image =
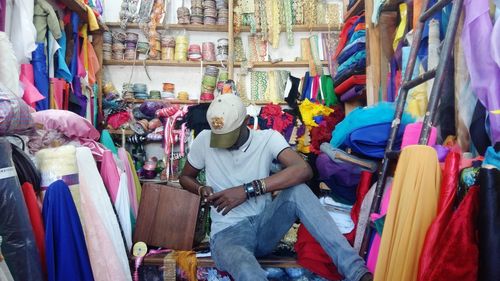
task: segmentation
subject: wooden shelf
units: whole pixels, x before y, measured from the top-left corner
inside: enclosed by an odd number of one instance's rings
[[[347,12],[344,16],[344,21],[353,16],[355,16],[361,13],[365,8],[364,0],[357,0],[357,1]]]
[[[135,133],[135,132],[129,129],[122,130],[120,129],[108,129],[109,133],[112,134],[117,134],[121,135],[123,133],[126,135],[134,135]]]
[[[148,101],[163,102],[173,104],[180,104],[187,105],[203,103],[209,103],[212,101],[206,101],[190,100],[167,99],[149,99],[145,100],[141,99],[126,99],[125,102],[132,103],[145,103],[143,102]],[[266,105],[272,103],[269,101],[251,101],[250,100],[251,104],[260,105]],[[287,103],[285,102],[280,102],[279,105],[287,105]],[[117,130],[115,131],[119,131],[121,130]]]
[[[325,32],[329,31],[328,26],[329,25],[323,24],[319,25],[310,26],[306,25],[293,25],[292,27],[292,31],[297,32],[313,32],[311,31],[317,32],[321,32],[321,31]],[[240,32],[250,32],[250,27],[248,26],[242,26],[240,30],[242,31]],[[341,26],[330,26],[330,31],[339,31],[341,28]],[[281,29],[282,32],[286,31],[286,29],[283,25]],[[257,29],[257,33],[258,32],[262,31],[259,29]]]
[[[83,3],[78,0],[57,0],[62,3],[71,10],[77,13],[82,21],[84,22],[88,22],[88,17],[87,8]],[[108,30],[108,27],[99,20],[98,19],[99,28],[98,32],[99,31],[106,30]]]
[[[181,24],[168,24],[166,25],[158,25],[156,30],[169,30],[167,29],[176,30],[198,31],[207,32],[228,32],[228,25],[203,25],[189,24],[185,25]],[[121,28],[120,22],[107,22],[106,25],[111,28]],[[127,29],[140,29],[139,24],[137,23],[127,23]]]
[[[270,62],[257,62],[249,63],[250,68],[265,68],[282,67],[280,68],[287,67],[309,67],[309,62],[307,61],[283,61],[281,62],[274,63]],[[235,67],[241,67],[243,63],[239,62],[235,62]],[[320,63],[324,66],[328,66],[328,62],[327,61],[323,61]]]
[[[263,267],[292,268],[302,268],[297,262],[295,258],[291,257],[267,257],[265,258],[259,258],[258,261]],[[151,256],[144,258],[142,265],[154,265],[163,266],[163,260],[166,254],[158,254],[160,255]],[[199,268],[208,267],[215,267],[215,264],[211,257],[201,257],[197,259],[197,263]],[[134,258],[130,258],[131,262],[134,263]]]
[[[193,61],[175,61],[153,60],[135,60],[135,66],[142,66],[144,63],[149,66],[164,66],[185,67],[197,67],[201,66],[201,62]],[[134,66],[134,60],[115,60],[103,60],[103,65]],[[223,63],[217,61],[213,62],[205,62],[204,60],[203,65],[221,66],[222,64],[226,67],[226,62],[221,62]]]

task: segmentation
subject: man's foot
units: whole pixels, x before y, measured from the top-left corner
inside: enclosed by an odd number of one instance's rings
[[[358,281],[373,281],[373,275],[371,273],[367,273]]]

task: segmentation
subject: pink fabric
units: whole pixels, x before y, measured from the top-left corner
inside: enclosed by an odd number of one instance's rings
[[[127,254],[121,237],[119,225],[111,204],[107,197],[104,185],[90,152],[87,148],[77,148],[76,154],[79,170],[79,179],[82,213],[85,222],[84,227],[86,243],[91,263],[94,280],[98,281],[119,280],[131,280],[129,267],[127,261]]]
[[[24,88],[23,99],[30,107],[35,108],[35,103],[45,98],[38,90],[34,85],[34,79],[33,64],[21,64],[21,69],[19,79],[22,83]]]
[[[100,173],[105,186],[111,199],[111,201],[114,205],[116,201],[117,194],[119,186],[120,178],[118,172],[116,163],[114,159],[111,151],[105,150],[103,154],[101,165]]]
[[[44,125],[45,129],[54,129],[63,132],[67,137],[72,138],[84,138],[88,139],[99,140],[100,134],[96,128],[86,119],[73,112],[64,110],[43,110],[45,111],[36,112],[32,114],[35,123],[39,123]]]
[[[319,84],[320,76],[319,77],[318,75],[313,78],[313,82],[312,87],[311,86],[312,92],[311,97],[316,100],[317,100],[317,97],[319,88]]]
[[[50,78],[51,82],[53,86],[53,96],[56,108],[54,109],[63,109],[63,93],[66,83],[66,81],[62,79],[58,78]]]
[[[128,152],[123,148],[119,148],[118,151],[118,155],[120,159],[123,163],[125,167],[125,171],[127,175],[128,185],[128,191],[130,202],[131,207],[133,211],[134,217],[137,217],[138,209],[138,205],[136,191],[134,176],[132,172],[132,169],[128,160]]]
[[[405,129],[402,141],[401,150],[406,146],[418,144],[419,139],[423,123],[422,122],[418,122],[416,123],[408,124]],[[435,145],[437,137],[437,131],[435,127],[431,128],[431,132],[427,146],[431,146]]]
[[[381,236],[377,233],[376,233],[373,240],[368,254],[367,265],[368,269],[373,273],[375,272],[376,264],[378,256],[381,240]],[[375,213],[371,215],[371,220],[373,221],[385,215],[387,211],[389,204],[392,187],[392,185],[390,185],[385,188],[387,189],[382,199],[381,205],[381,209],[380,214],[375,214]]]

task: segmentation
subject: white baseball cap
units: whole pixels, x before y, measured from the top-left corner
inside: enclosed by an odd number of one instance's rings
[[[222,94],[213,100],[210,105],[207,112],[207,120],[211,128],[211,135],[210,146],[216,148],[229,148],[235,144],[239,136],[242,125],[247,115],[246,108],[240,98],[233,94]]]

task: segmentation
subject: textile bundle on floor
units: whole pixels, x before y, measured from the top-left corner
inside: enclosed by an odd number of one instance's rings
[[[436,215],[441,177],[441,172],[435,150],[431,147],[419,145],[406,147],[402,152],[395,173],[391,197],[383,231],[381,244],[375,272],[375,281],[398,280],[413,281],[417,280],[418,263],[427,230]]]
[[[2,253],[15,280],[37,281],[44,279],[42,275],[40,260],[36,246],[32,228],[21,191],[20,185],[16,175],[14,166],[11,155],[12,155],[11,145],[5,138],[0,138],[0,171],[0,235],[3,239],[1,245]]]

